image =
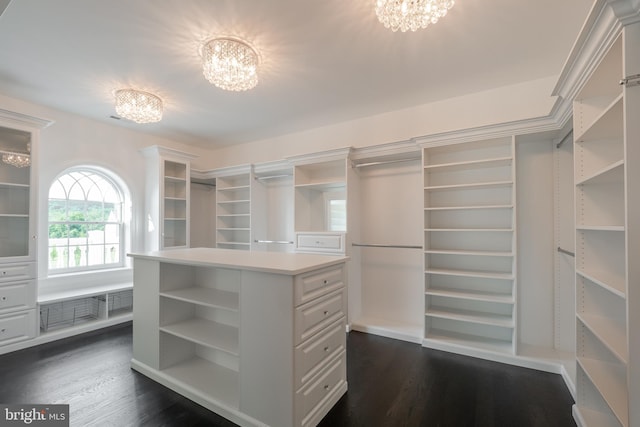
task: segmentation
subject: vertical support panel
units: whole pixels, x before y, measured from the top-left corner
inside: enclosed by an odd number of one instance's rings
[[[160,279],[160,262],[143,259],[134,258],[134,283],[133,298],[134,304],[133,341],[133,358],[137,361],[147,365],[154,369],[160,369],[159,326],[159,299],[158,295]]]

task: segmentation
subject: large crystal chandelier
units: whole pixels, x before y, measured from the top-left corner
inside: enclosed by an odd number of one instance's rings
[[[2,153],[2,161],[7,164],[20,168],[28,167],[31,164],[30,155],[26,154],[10,153]]]
[[[430,24],[435,24],[440,18],[444,17],[454,4],[454,0],[376,0],[375,10],[379,20],[385,27],[389,28],[394,32],[398,30],[405,32],[408,30],[415,31],[421,28],[425,28]]]
[[[161,98],[153,94],[146,92],[133,89],[123,89],[115,91],[115,109],[117,114],[122,117],[133,121],[137,123],[151,123],[160,121],[163,113],[163,104]]]
[[[250,46],[244,42],[233,38],[216,38],[205,43],[202,49],[203,73],[206,79],[216,86],[222,89],[232,91],[242,91],[250,89],[256,86],[258,82],[258,72],[259,58],[257,52]]]

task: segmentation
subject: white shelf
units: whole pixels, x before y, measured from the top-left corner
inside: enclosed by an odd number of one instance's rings
[[[512,209],[514,205],[469,205],[467,206],[460,206],[438,207],[424,207],[425,211],[434,211],[455,210],[471,210],[494,209]]]
[[[237,204],[248,203],[251,201],[248,199],[242,199],[238,200],[222,200],[217,202],[218,205]]]
[[[182,183],[186,183],[186,179],[182,177],[170,176],[164,176],[165,181],[167,182]]]
[[[439,269],[429,268],[424,272],[428,274],[446,275],[455,276],[484,278],[506,280],[513,280],[515,276],[511,273],[505,273],[486,271],[452,270],[454,269]]]
[[[623,177],[624,169],[624,160],[620,160],[616,162],[608,165],[594,172],[588,176],[580,180],[576,181],[575,185],[607,184],[616,183],[622,184],[624,179]]]
[[[594,410],[584,406],[576,405],[575,408],[577,409],[578,415],[584,421],[583,427],[591,426],[600,427],[620,427],[619,421],[613,417],[607,414],[600,412]]]
[[[446,185],[432,186],[428,186],[424,188],[427,191],[443,191],[456,190],[479,189],[492,188],[509,187],[513,185],[513,181],[496,181],[492,182],[484,182],[478,183],[458,184]]]
[[[481,256],[506,257],[510,257],[514,256],[514,252],[494,251],[490,251],[456,250],[447,250],[433,249],[429,249],[424,251],[425,253],[430,254],[456,255]]]
[[[499,157],[495,158],[483,159],[449,163],[439,164],[425,165],[424,168],[426,172],[430,172],[447,170],[450,171],[492,167],[507,166],[511,165],[512,161],[512,157]]]
[[[595,271],[583,271],[576,268],[576,274],[583,277],[596,284],[608,291],[622,298],[626,298],[624,278],[610,273],[611,272]]]
[[[513,228],[426,228],[425,231],[430,232],[514,232]]]
[[[29,184],[16,183],[8,182],[0,182],[0,188],[15,189],[23,190],[27,190],[31,187],[30,186]]]
[[[190,288],[161,292],[160,296],[200,305],[234,311],[238,311],[239,298],[238,294],[234,292],[220,290],[200,287],[194,287]]]
[[[508,315],[502,315],[491,313],[480,312],[468,310],[461,310],[449,308],[433,307],[426,310],[426,316],[435,317],[454,320],[473,323],[495,326],[506,328],[514,328],[514,322],[512,316]]]
[[[448,289],[442,289],[432,288],[426,290],[425,294],[427,295],[462,299],[476,301],[492,302],[510,304],[514,304],[515,301],[512,295],[491,292],[471,291]]]
[[[624,225],[576,225],[576,230],[589,231],[603,231],[622,232],[626,231]]]
[[[454,332],[436,329],[431,329],[426,332],[425,344],[432,342],[437,346],[441,343],[448,345],[456,346],[464,348],[471,348],[478,349],[504,355],[508,355],[513,354],[512,345],[511,341],[486,338],[474,335],[463,334]]]
[[[204,397],[209,400],[217,401],[234,408],[239,408],[239,376],[237,372],[200,358],[195,357],[191,359],[165,369],[161,372],[171,377],[183,388],[196,391],[197,394]],[[213,383],[217,387],[211,387]]]
[[[236,228],[230,227],[220,228],[219,226],[218,231],[231,231],[233,232],[238,231],[250,231],[250,228]]]
[[[577,313],[578,320],[590,330],[611,353],[617,357],[621,362],[626,364],[628,356],[627,353],[626,330],[620,330],[619,325],[611,319],[606,317],[587,313]]]
[[[220,187],[219,186],[218,191],[223,192],[232,192],[244,190],[247,190],[251,187],[248,185],[242,185],[240,186],[224,187]]]
[[[580,142],[600,141],[604,139],[610,139],[614,137],[622,139],[623,135],[623,128],[622,124],[623,112],[623,95],[621,92],[599,115],[594,118],[590,125],[583,129],[582,133],[576,135],[574,139]]]
[[[243,218],[250,217],[250,214],[248,213],[240,213],[236,214],[218,214],[217,217],[220,218]]]
[[[185,321],[160,327],[160,330],[173,335],[204,346],[220,350],[238,356],[238,328],[207,320],[198,318],[194,318]]]
[[[626,377],[626,370],[624,366],[581,357],[577,357],[577,361],[591,381],[600,392],[607,404],[618,419],[624,426],[628,426],[628,413]]]

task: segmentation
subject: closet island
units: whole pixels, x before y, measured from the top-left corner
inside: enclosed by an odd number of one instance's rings
[[[134,274],[133,369],[164,385],[241,426],[315,426],[346,391],[346,263],[349,257],[341,256],[203,248],[191,248],[128,254],[133,258]]]

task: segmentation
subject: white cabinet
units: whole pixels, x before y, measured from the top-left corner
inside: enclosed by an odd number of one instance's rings
[[[216,244],[218,248],[249,250],[251,246],[251,189],[252,171],[250,165],[216,171]]]
[[[512,355],[516,353],[517,310],[516,259],[515,142],[512,137],[438,146],[426,146],[423,151],[424,209],[425,346],[443,349],[465,348],[474,351]]]
[[[0,311],[0,353],[11,350],[10,345],[34,338],[37,334],[36,291],[37,287],[36,282],[37,275],[36,262],[36,209],[35,172],[38,132],[28,126],[17,125],[1,118],[0,123]]]
[[[590,76],[574,100],[574,153],[576,232],[576,322],[577,389],[576,415],[584,426],[640,426],[640,413],[633,418],[633,402],[638,402],[640,395],[633,385],[639,380],[637,363],[640,349],[636,338],[638,323],[633,323],[633,313],[640,309],[637,287],[640,275],[634,264],[638,257],[638,243],[640,226],[637,179],[640,166],[640,152],[637,147],[640,129],[637,123],[640,94],[638,87],[625,87],[619,83],[623,76],[640,73],[640,57],[637,46],[640,41],[640,23],[624,29]]]
[[[235,250],[198,248],[152,254],[134,254],[134,321],[133,368],[215,412],[242,426],[315,426],[346,391],[346,345],[345,322],[346,315],[345,258],[300,254],[253,251],[244,253]]]
[[[157,146],[153,146],[141,150],[147,158],[147,169],[145,219],[147,223],[145,227],[146,232],[145,245],[146,250],[158,250],[172,248],[182,248],[190,246],[190,162],[195,156],[168,148]]]

